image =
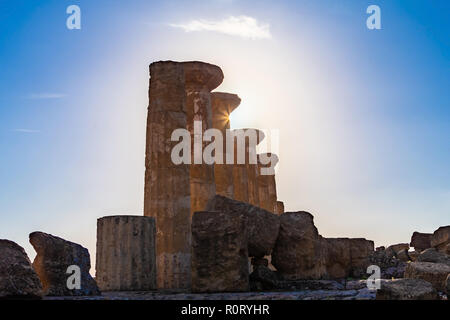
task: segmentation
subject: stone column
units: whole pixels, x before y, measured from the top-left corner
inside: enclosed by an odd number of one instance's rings
[[[259,194],[257,186],[257,174],[258,176],[257,164],[250,164],[250,157],[251,153],[256,154],[256,145],[260,143],[265,137],[264,133],[261,130],[250,128],[242,129],[233,130],[233,132],[240,130],[245,130],[246,135],[251,134],[256,135],[256,144],[251,145],[248,136],[245,137],[244,151],[245,157],[245,164],[238,164],[238,139],[234,139],[234,153],[235,163],[233,170],[234,199],[240,201],[248,203],[257,206],[259,205]],[[256,162],[258,162],[257,157],[256,155]]]
[[[233,177],[233,165],[229,164],[226,164],[226,131],[230,129],[229,114],[240,105],[241,99],[235,94],[219,92],[213,92],[211,95],[212,99],[213,123],[213,127],[221,131],[223,138],[223,164],[214,164],[214,171],[216,186],[216,193],[232,199],[234,198]]]
[[[156,255],[158,272],[157,277],[158,288],[177,289],[185,289],[190,287],[190,240],[191,236],[190,225],[190,193],[189,164],[175,165],[171,159],[171,150],[179,142],[171,142],[171,136],[174,129],[186,128],[187,122],[185,83],[184,66],[180,63],[169,61],[164,61],[150,64],[150,76],[149,103],[147,125],[146,163],[144,206],[144,216],[155,217],[157,230]]]
[[[271,164],[262,164],[260,158],[261,160],[261,155],[259,155],[258,159],[258,169],[259,175],[257,178],[258,183],[259,199],[259,206],[264,209],[271,212],[276,213],[277,211],[277,195],[276,186],[275,175],[261,175],[261,168],[273,166],[274,167],[278,162],[278,158],[275,154],[269,153],[264,154],[272,160]]]
[[[202,135],[208,129],[213,127],[212,116],[211,91],[216,88],[222,83],[224,76],[222,70],[217,66],[201,62],[183,62],[185,77],[186,107],[187,113],[187,129],[191,132],[192,154],[192,163],[190,167],[191,215],[195,212],[204,210],[208,201],[215,196],[216,191],[215,187],[214,168],[214,164],[205,164],[201,154],[200,163],[196,163],[194,158],[195,150],[194,141],[201,142],[203,146],[202,151],[209,142],[202,142]],[[201,132],[197,133],[194,132],[194,122],[201,122]]]
[[[109,216],[98,219],[97,226],[96,280],[101,291],[144,291],[156,289],[155,221],[154,218],[139,216]]]

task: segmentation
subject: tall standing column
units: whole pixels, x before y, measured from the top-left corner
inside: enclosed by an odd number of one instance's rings
[[[243,130],[245,133],[243,146],[244,150],[238,150],[238,139],[235,138],[234,143],[234,158],[233,175],[234,199],[240,201],[252,204],[258,206],[259,193],[257,195],[256,180],[257,171],[256,168],[257,164],[250,164],[250,156],[253,152],[256,156],[256,145],[260,143],[264,138],[264,133],[257,129],[246,129],[241,129],[233,130],[234,133],[239,130]],[[238,152],[244,152],[245,158],[245,163],[238,163]],[[256,138],[253,145],[248,137],[254,135]]]
[[[191,217],[195,211],[204,211],[209,200],[216,195],[214,172],[214,165],[204,163],[203,158],[198,159],[200,163],[195,159],[195,142],[203,144],[202,150],[208,143],[202,141],[202,137],[205,130],[212,128],[212,118],[211,91],[216,88],[222,83],[224,76],[222,70],[217,66],[201,62],[184,62],[186,102],[187,118],[187,129],[191,132],[192,152],[192,163],[190,167],[191,213]],[[201,132],[195,132],[195,122],[201,122]]]
[[[191,237],[190,222],[191,215],[190,208],[190,191],[189,168],[188,164],[175,165],[171,159],[171,150],[178,142],[171,142],[171,134],[175,129],[186,128],[187,121],[184,66],[180,63],[168,61],[154,63],[150,64],[150,82],[148,116],[147,120],[145,189],[144,196],[144,215],[156,218],[156,240],[157,280],[157,288],[178,289],[186,289],[190,287],[191,266],[190,261],[191,254],[190,241]]]
[[[256,145],[251,145],[246,142],[246,153],[249,157],[252,152],[256,155],[256,163],[250,163],[250,159],[246,162],[246,166],[248,174],[248,191],[249,203],[255,206],[259,206],[260,202],[259,198],[260,198],[258,186],[257,179],[260,173],[258,169],[258,158],[256,154]],[[258,144],[265,138],[265,134],[261,130],[253,129],[257,134],[258,138],[257,142]]]
[[[275,154],[269,153],[264,154],[273,161],[268,164],[263,164],[260,159],[262,155],[259,155],[258,160],[258,169],[259,175],[257,178],[258,187],[259,195],[260,207],[266,210],[274,213],[278,211],[277,206],[277,196],[275,175],[261,175],[261,168],[273,166],[274,167],[278,162],[278,158]]]
[[[214,164],[214,171],[216,187],[216,193],[234,200],[233,173],[233,165],[229,164],[226,164],[226,130],[230,130],[230,123],[229,116],[233,110],[239,106],[241,99],[235,94],[219,92],[213,92],[211,95],[212,99],[212,103],[213,119],[212,117],[213,128],[220,130],[222,133],[223,139],[223,164]]]

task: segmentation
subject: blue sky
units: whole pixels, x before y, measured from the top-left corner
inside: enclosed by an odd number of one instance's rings
[[[233,0],[197,1],[79,1],[46,1],[0,0],[0,237],[18,241],[33,258],[34,253],[27,240],[29,232],[38,230],[54,234],[87,246],[94,258],[96,218],[113,214],[142,214],[145,135],[149,63],[159,60],[200,60],[220,65],[225,73],[225,81],[217,90],[237,93],[244,101],[231,117],[233,127],[254,127],[280,130],[280,161],[277,174],[278,194],[288,210],[307,210],[313,214],[320,233],[325,236],[367,237],[382,245],[408,241],[413,231],[431,232],[450,221],[450,29],[448,1],[245,1]],[[366,8],[373,3],[381,8],[382,30],[368,30]],[[66,8],[73,4],[79,5],[82,13],[81,30],[68,30]],[[242,17],[253,19],[249,26]]]

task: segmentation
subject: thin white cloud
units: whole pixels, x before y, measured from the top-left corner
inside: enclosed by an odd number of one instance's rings
[[[32,94],[27,98],[32,99],[58,99],[63,98],[67,95],[59,93],[39,93],[37,94]]]
[[[185,24],[170,24],[170,26],[183,29],[186,32],[210,31],[235,36],[252,39],[270,39],[272,36],[270,32],[270,24],[260,24],[255,18],[247,16],[231,16],[225,19],[217,21],[203,20],[193,20]]]
[[[21,128],[17,128],[19,129],[15,129],[11,130],[14,132],[25,133],[40,133],[40,130],[27,129]]]

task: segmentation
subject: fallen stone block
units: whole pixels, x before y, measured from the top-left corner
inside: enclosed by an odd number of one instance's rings
[[[436,290],[443,292],[445,291],[446,281],[447,277],[450,272],[450,266],[443,264],[439,263],[423,262],[413,262],[406,265],[405,278],[414,279],[421,279],[431,283]]]
[[[431,246],[437,249],[437,250],[446,254],[450,254],[450,226],[445,226],[438,228],[433,234],[431,240]]]
[[[247,233],[246,224],[247,218],[238,211],[224,212],[211,211],[207,212],[195,212],[192,221],[192,292],[226,292],[249,291],[249,275]]]
[[[22,298],[39,299],[43,296],[42,286],[37,274],[32,267],[31,263],[23,248],[12,241],[6,240],[0,240],[0,299],[17,298],[24,299]]]
[[[381,287],[376,293],[376,299],[379,300],[438,300],[438,295],[436,291],[433,287],[431,283],[421,279],[398,279],[396,280],[385,280],[381,282]]]
[[[229,214],[237,213],[244,215],[247,221],[248,247],[248,256],[262,258],[267,255],[270,255],[275,245],[278,236],[280,225],[280,220],[278,216],[261,208],[242,202],[234,200],[218,195],[217,195],[208,203],[207,210],[210,211],[217,211]]]
[[[44,294],[51,296],[77,296],[100,295],[100,292],[95,281],[89,273],[91,266],[89,253],[87,249],[76,243],[70,242],[52,235],[41,232],[34,232],[29,235],[29,240],[36,251],[37,255],[33,263],[33,267],[38,275],[43,286]],[[76,288],[72,289],[68,287],[68,279],[74,272],[67,269],[71,266],[75,266],[79,267],[80,273],[80,289]]]
[[[426,233],[414,232],[411,238],[410,246],[415,248],[415,250],[420,251],[422,251],[431,247],[431,239],[433,235],[434,234]]]
[[[442,263],[450,266],[450,256],[439,251],[438,251],[434,248],[430,248],[423,251],[418,255],[417,260],[419,262],[423,262]]]
[[[285,278],[289,280],[308,279],[320,279],[326,275],[326,251],[324,248],[323,241],[314,225],[313,216],[307,212],[284,212],[280,217],[280,231],[272,255],[272,263],[278,271]]]

